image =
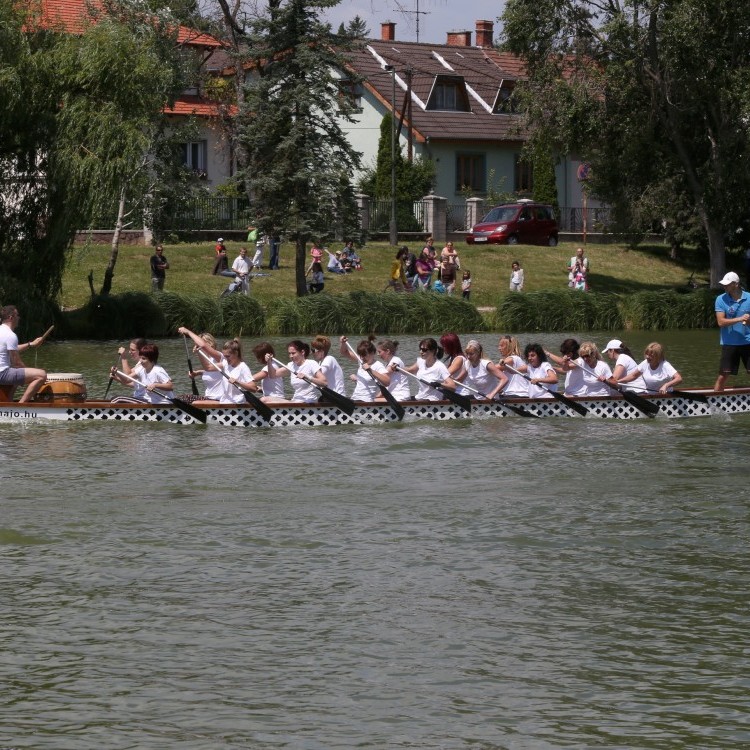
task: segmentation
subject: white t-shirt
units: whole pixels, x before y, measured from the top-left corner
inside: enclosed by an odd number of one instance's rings
[[[510,396],[527,397],[529,391],[527,381],[520,375],[513,373],[508,370],[506,373],[509,380],[502,392],[503,395]],[[519,355],[511,355],[512,361],[510,365],[515,369],[520,371],[525,364],[524,360]],[[503,358],[504,362],[507,358]]]
[[[411,398],[410,385],[410,380],[408,376],[398,371],[389,371],[390,381],[388,389],[397,401],[409,400]],[[388,361],[388,366],[394,365],[403,369],[406,365],[401,358],[395,355]]]
[[[318,388],[310,384],[302,378],[297,377],[294,373],[298,372],[311,378],[320,371],[320,367],[314,360],[306,359],[298,369],[291,361],[286,365],[287,369],[292,373],[290,380],[294,393],[293,392],[292,402],[313,403],[318,401],[320,396],[320,392]]]
[[[644,359],[637,367],[642,374],[647,390],[652,391],[658,391],[663,384],[672,380],[677,373],[676,369],[666,360],[662,361],[656,369],[651,369],[647,360]]]
[[[429,382],[439,381],[442,382],[451,376],[448,369],[443,362],[436,360],[430,367],[426,367],[424,360],[420,358],[418,361],[418,369],[417,376]],[[444,399],[443,393],[429,386],[420,383],[419,389],[415,397],[418,400],[436,401]]]
[[[232,270],[239,274],[249,274],[250,270],[250,264],[247,259],[247,257],[238,256],[234,261],[232,266]]]
[[[220,372],[213,370],[204,370],[201,375],[201,379],[205,389],[204,394],[205,399],[221,401],[224,395],[225,389],[225,379]]]
[[[476,366],[472,365],[468,358],[464,361],[464,369],[467,374],[463,382],[485,394],[490,393],[498,384],[498,378],[488,371],[487,367],[490,363],[490,359],[481,359]],[[477,394],[472,394],[480,399],[483,397]]]
[[[588,367],[587,363],[580,357],[573,361],[579,365],[583,364],[584,367],[577,367],[569,373],[571,379],[566,379],[566,394],[573,396],[606,396],[611,395],[612,389],[604,383],[598,380],[599,375],[609,379],[612,375],[611,369],[607,363],[599,360],[593,369],[593,373],[587,371],[592,369]],[[580,375],[575,375],[575,373],[580,373]]]
[[[154,364],[150,372],[146,372],[145,368],[139,373],[138,378],[143,387],[143,391],[141,394],[137,386],[134,395],[154,404],[160,404],[169,403],[169,399],[162,397],[160,394],[146,390],[146,386],[170,382],[171,378],[163,367]],[[162,391],[171,398],[175,397],[173,391]]]
[[[320,363],[320,369],[326,378],[327,384],[329,388],[342,395],[346,395],[345,390],[345,386],[343,370],[337,360],[332,355],[326,355]]]
[[[540,399],[553,397],[549,391],[557,391],[557,384],[545,384],[545,388],[527,381],[529,398],[535,398]],[[532,367],[528,364],[527,377],[535,379],[541,379],[547,377],[550,372],[555,373],[554,369],[549,362],[541,362],[538,367]]]
[[[272,378],[268,376],[268,367],[266,364],[261,371],[266,373],[266,377],[262,379],[261,384],[263,396],[273,397],[279,399],[283,399],[285,398],[283,377],[276,377]]]
[[[241,362],[231,368],[224,360],[225,367],[224,370],[229,377],[244,383],[250,382],[252,378],[252,374],[249,367],[245,362]],[[225,387],[225,393],[221,400],[224,403],[244,404],[246,401],[244,392],[234,385],[228,379],[224,379]]]
[[[618,366],[622,366],[625,370],[625,375],[623,377],[631,374],[634,370],[638,369],[638,365],[632,357],[623,352],[619,354],[615,363],[615,368]],[[640,391],[646,389],[646,383],[641,375],[634,380],[622,385],[629,390]]]
[[[372,402],[380,393],[380,389],[377,381],[365,370],[360,366],[356,373],[356,381],[355,388],[352,394],[352,399],[356,401],[363,401]],[[387,374],[387,369],[382,362],[375,361],[371,366],[371,370],[380,373]]]
[[[0,371],[3,371],[11,367],[10,351],[18,351],[18,337],[9,325],[3,323],[0,327]]]

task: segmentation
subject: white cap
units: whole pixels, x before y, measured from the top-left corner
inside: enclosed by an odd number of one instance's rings
[[[720,285],[728,285],[732,283],[739,283],[740,280],[738,274],[734,272],[728,272],[719,282]]]
[[[222,237],[219,237],[217,241],[219,242],[223,242],[224,241]]]
[[[623,342],[617,339],[614,339],[609,341],[603,349],[604,353],[610,350],[614,350],[623,348]]]

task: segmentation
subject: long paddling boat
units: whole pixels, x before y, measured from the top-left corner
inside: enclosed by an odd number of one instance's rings
[[[253,404],[219,405],[187,410],[178,403],[162,405],[123,403],[67,397],[63,394],[50,401],[23,403],[0,400],[0,423],[27,423],[39,421],[81,422],[92,421],[159,422],[179,424],[196,424],[201,423],[245,427],[278,427],[299,426],[312,427],[332,425],[369,425],[400,421],[396,410],[387,402],[368,403],[356,402],[351,415],[335,404],[269,404],[270,410],[262,414]],[[452,401],[402,401],[404,422],[429,419],[439,421],[504,417],[569,417],[580,418],[629,419],[695,417],[750,412],[750,386],[717,392],[710,389],[684,389],[672,394],[642,396],[645,401],[658,407],[658,411],[645,409],[642,404],[632,402],[619,395],[604,397],[552,399],[507,398],[501,401],[472,400],[469,410]],[[199,421],[191,412],[196,411],[206,418]]]

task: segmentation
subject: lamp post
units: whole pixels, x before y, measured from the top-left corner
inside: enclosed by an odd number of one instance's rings
[[[396,147],[396,125],[395,121],[396,105],[396,75],[395,66],[391,65],[385,65],[384,69],[391,73],[392,83],[391,114],[392,114],[391,131],[391,215],[389,229],[389,241],[392,246],[396,246],[398,241],[397,234],[396,209],[396,167],[395,163]]]

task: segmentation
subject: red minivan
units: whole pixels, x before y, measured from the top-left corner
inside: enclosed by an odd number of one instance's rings
[[[491,209],[483,218],[467,235],[466,240],[468,244],[532,244],[554,246],[558,245],[558,228],[552,206],[522,199],[517,202],[498,206]]]

